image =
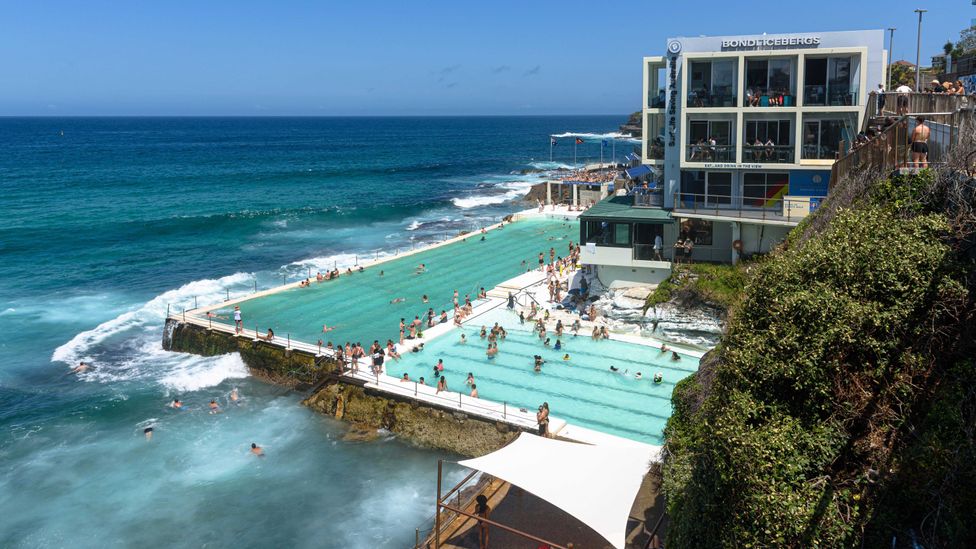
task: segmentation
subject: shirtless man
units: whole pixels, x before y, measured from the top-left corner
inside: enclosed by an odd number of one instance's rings
[[[334,326],[331,326],[331,327],[326,324],[324,324],[322,330],[323,333],[327,333],[336,329],[338,325]]]
[[[930,129],[925,123],[925,118],[920,116],[916,119],[917,123],[912,133],[911,138],[912,166],[918,168],[926,168],[927,164],[928,146],[927,142],[930,135]]]
[[[262,447],[256,445],[256,443],[252,443],[251,446],[251,450],[250,448],[251,453],[259,457],[264,457],[264,452]]]
[[[230,397],[231,401],[236,402],[237,402],[239,398],[239,394],[238,389],[237,387],[234,387],[230,393]]]
[[[400,303],[405,301],[405,298],[403,297],[397,297],[390,301],[390,304],[395,304]]]
[[[219,413],[219,408],[217,403],[212,399],[209,404],[210,414],[214,414]]]
[[[77,374],[79,374],[84,372],[91,366],[89,365],[82,361],[83,362],[80,362],[78,366],[72,369],[70,373]]]

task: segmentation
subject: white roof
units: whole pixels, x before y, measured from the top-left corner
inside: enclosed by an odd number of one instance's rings
[[[639,489],[653,459],[657,459],[657,448],[645,445],[629,444],[598,446],[560,441],[523,433],[514,442],[490,454],[458,463],[467,467],[479,470],[512,483],[561,509],[587,525],[617,548],[624,549],[628,518]]]

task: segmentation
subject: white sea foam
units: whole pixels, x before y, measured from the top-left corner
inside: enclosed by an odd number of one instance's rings
[[[531,181],[519,180],[521,181],[509,181],[494,187],[507,190],[503,193],[487,194],[464,197],[460,197],[451,199],[455,206],[462,209],[468,209],[488,205],[499,204],[517,199],[525,195],[535,182]]]
[[[192,307],[195,299],[198,305],[214,303],[225,299],[228,288],[245,284],[249,285],[254,276],[244,273],[236,273],[219,279],[207,279],[191,282],[180,287],[163,293],[136,309],[128,311],[89,330],[83,331],[56,349],[52,355],[52,360],[72,364],[90,357],[86,354],[92,347],[126,331],[141,328],[148,324],[162,325],[168,306]],[[241,289],[236,294],[243,293]]]
[[[248,371],[246,366],[238,353],[233,353],[214,357],[200,357],[191,355],[185,359],[179,361],[177,365],[169,369],[166,375],[159,379],[159,383],[174,391],[182,392],[193,391],[218,385],[227,379],[248,377]]]
[[[571,170],[575,168],[572,165],[556,161],[538,161],[536,162],[532,162],[528,165],[532,167],[532,168],[540,170]]]
[[[300,270],[303,276],[308,274],[310,268],[313,278],[317,272],[323,272],[337,268],[341,270],[348,268],[374,260],[379,257],[383,257],[386,254],[373,252],[360,254],[349,253],[345,253],[309,258],[297,261],[283,267],[288,270]]]

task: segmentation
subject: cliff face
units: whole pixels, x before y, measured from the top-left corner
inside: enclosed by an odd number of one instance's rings
[[[376,429],[383,428],[399,435],[419,446],[439,449],[470,457],[483,455],[499,449],[517,436],[518,431],[509,425],[471,417],[459,412],[439,409],[413,401],[395,399],[387,395],[379,394],[365,388],[337,382],[329,382],[315,394],[305,400],[304,404],[315,410],[355,424]]]
[[[677,385],[673,396],[674,414],[667,425],[664,485],[670,516],[668,547],[736,546],[839,547],[869,546],[908,546],[913,536],[927,547],[973,546],[976,542],[976,525],[970,520],[976,504],[976,349],[974,328],[976,284],[974,253],[976,183],[948,170],[895,180],[866,178],[841,183],[825,206],[792,233],[782,248],[750,271],[743,300],[733,308],[720,346],[703,359],[699,373]]]

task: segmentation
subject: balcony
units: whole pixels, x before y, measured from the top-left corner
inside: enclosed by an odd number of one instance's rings
[[[780,91],[756,89],[747,91],[744,103],[744,107],[796,107],[796,98],[794,94]]]
[[[764,199],[759,202],[762,206],[755,206],[756,199],[738,196],[707,194],[698,194],[678,192],[674,196],[673,216],[679,217],[683,215],[703,217],[710,216],[742,220],[742,221],[784,225],[795,225],[816,209],[825,197],[789,197]]]
[[[795,153],[795,147],[792,145],[768,145],[760,144],[758,145],[744,145],[743,149],[743,163],[771,163],[790,164],[794,163]]]
[[[717,145],[713,145],[703,142],[693,144],[689,143],[687,147],[687,162],[714,162],[731,163],[736,161],[736,144]]]
[[[688,93],[688,107],[733,107],[737,105],[737,97],[732,91],[726,92],[711,93],[705,90],[693,91]]]
[[[824,85],[808,85],[804,87],[804,106],[854,106],[858,104],[858,93],[847,88],[833,89],[828,90]]]

